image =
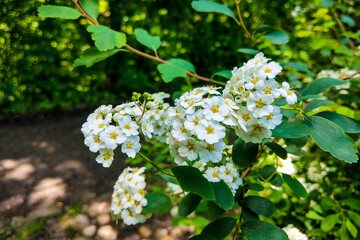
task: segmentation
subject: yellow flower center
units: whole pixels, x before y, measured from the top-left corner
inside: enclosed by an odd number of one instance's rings
[[[182,125],[180,129],[182,133],[186,133],[187,131],[184,125],[183,126]]]
[[[219,174],[216,172],[215,172],[211,175],[215,178],[218,178]]]
[[[145,194],[145,190],[143,189],[139,189],[138,193],[143,196]]]
[[[271,94],[271,88],[267,87],[264,89],[265,94]]]
[[[290,95],[294,92],[288,89],[287,91],[286,89],[287,94]]]
[[[266,118],[268,119],[266,120],[269,120],[273,118],[273,116],[271,112]]]
[[[217,106],[212,106],[211,110],[214,114],[215,113],[219,112],[219,107]]]
[[[193,106],[195,103],[196,102],[192,101],[189,103],[189,107]]]
[[[226,175],[230,175],[231,173],[232,172],[228,169],[224,171],[226,172],[225,173]]]
[[[130,130],[131,128],[130,124],[128,123],[126,123],[124,127],[125,129]]]
[[[163,121],[166,119],[165,116],[161,116],[160,119]]]
[[[200,119],[199,118],[195,118],[193,121],[194,125],[198,125],[198,123]]]
[[[240,92],[244,91],[244,87],[243,86],[239,86],[238,91]]]
[[[109,153],[104,153],[103,156],[104,160],[109,160],[111,158],[111,154]]]
[[[127,150],[128,149],[132,149],[133,145],[133,143],[132,142],[128,142],[126,145]]]
[[[95,144],[96,143],[100,143],[101,140],[100,139],[97,135],[94,139]]]
[[[261,99],[257,101],[256,102],[256,106],[257,108],[261,108],[265,105],[264,104]]]
[[[208,144],[206,148],[209,152],[211,152],[215,150],[215,148],[214,144]]]
[[[147,131],[145,130],[147,130],[147,125],[145,123],[143,126],[143,130]]]
[[[250,81],[254,84],[256,84],[257,83],[259,79],[258,78],[254,78]]]
[[[110,134],[110,138],[115,139],[117,138],[118,134],[117,134],[114,132]]]
[[[271,69],[267,68],[265,69],[265,73],[270,73],[271,71]]]
[[[189,143],[188,142],[187,147],[189,151],[194,150],[194,144]]]
[[[102,128],[106,125],[104,123],[100,123],[102,124],[98,124],[100,125],[97,127]]]
[[[207,133],[209,134],[213,134],[214,132],[214,128],[210,126],[206,128]]]
[[[248,114],[243,114],[242,116],[245,121],[248,121],[250,119],[250,115]]]

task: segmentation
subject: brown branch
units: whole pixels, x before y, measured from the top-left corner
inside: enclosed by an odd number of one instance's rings
[[[347,80],[352,78],[356,75],[360,73],[360,71],[357,71],[357,72],[348,76],[341,77],[340,80]]]
[[[258,50],[258,49],[257,45],[255,41],[247,29],[242,19],[242,18],[239,5],[240,4],[240,0],[235,0],[235,4],[236,6],[237,12],[239,19],[240,22],[239,22],[241,26],[244,30],[247,35],[250,39],[257,50]]]
[[[242,220],[242,208],[240,208],[240,212],[239,215],[240,215],[239,217],[239,221],[236,227],[235,233],[234,234],[232,240],[235,240],[239,231]]]
[[[251,169],[252,167],[253,166],[249,166],[244,172],[241,176],[242,179],[244,179],[247,175]]]
[[[90,17],[84,10],[80,5],[77,0],[73,0],[74,3],[81,12],[83,16],[93,23],[95,25],[99,25],[98,21],[95,18],[95,20]]]

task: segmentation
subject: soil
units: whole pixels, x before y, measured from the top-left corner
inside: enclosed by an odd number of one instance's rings
[[[74,111],[42,113],[33,115],[25,115],[18,117],[10,117],[0,120],[0,239],[95,239],[163,239],[186,239],[193,233],[194,229],[190,227],[177,227],[171,226],[171,220],[169,215],[155,215],[143,224],[132,226],[126,226],[121,222],[116,223],[110,216],[109,209],[113,185],[125,165],[124,159],[116,159],[110,168],[104,168],[95,161],[96,154],[90,152],[83,142],[83,136],[80,129],[87,117],[94,109],[83,109]]]

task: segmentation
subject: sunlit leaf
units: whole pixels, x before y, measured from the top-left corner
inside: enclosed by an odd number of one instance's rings
[[[90,48],[85,51],[79,58],[74,61],[73,67],[83,66],[90,67],[96,63],[101,61],[115,54],[121,50],[119,49],[115,49],[107,51],[99,51],[97,48],[93,47],[95,48]]]
[[[126,42],[126,35],[123,33],[115,31],[105,26],[101,25],[91,25],[87,27],[87,31],[91,33],[91,38],[95,41],[95,45],[100,51],[104,51],[109,50],[116,48],[120,48],[124,46]]]
[[[53,18],[72,19],[76,19],[80,17],[81,16],[81,12],[72,8],[64,6],[48,5],[43,5],[38,8],[38,16],[41,17]]]
[[[289,41],[289,37],[286,33],[278,31],[273,31],[275,32],[266,33],[264,36],[265,38],[271,42],[271,43],[280,45],[281,44],[285,44]]]
[[[156,52],[159,47],[160,47],[161,43],[160,37],[150,35],[145,29],[137,28],[136,28],[134,32],[136,40],[143,45],[151,49],[155,52]]]
[[[79,2],[81,6],[85,11],[92,19],[96,20],[99,14],[99,0],[79,0]]]
[[[201,1],[193,1],[191,4],[191,5],[196,11],[201,12],[212,12],[221,13],[226,15],[234,19],[236,19],[234,14],[231,9],[223,5],[216,2],[208,1],[205,0]]]

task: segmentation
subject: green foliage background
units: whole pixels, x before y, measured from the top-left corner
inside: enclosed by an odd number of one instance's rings
[[[161,82],[155,63],[150,60],[130,53],[122,52],[90,68],[81,67],[73,68],[72,63],[87,48],[94,45],[86,29],[86,19],[79,20],[42,19],[37,16],[37,8],[42,4],[66,5],[73,7],[73,2],[56,0],[48,1],[21,1],[1,0],[0,33],[0,114],[88,105],[112,102],[124,98],[133,91],[158,91],[165,88],[170,92],[177,90],[183,85],[183,81],[177,81],[167,85]],[[196,12],[192,9],[190,0],[127,1],[101,0],[99,22],[116,30],[122,31],[129,35],[129,44],[146,52],[152,53],[139,44],[132,35],[135,28],[145,28],[150,34],[161,36],[162,44],[158,54],[163,58],[181,57],[193,63],[196,67],[198,75],[209,76],[218,71],[240,65],[252,56],[235,51],[240,48],[253,48],[250,41],[232,19],[220,14],[204,14]],[[273,1],[247,0],[240,3],[245,23],[252,33],[260,25],[269,25],[282,28],[291,36],[287,45],[274,45],[260,37],[259,46],[265,54],[281,62],[300,62],[315,73],[325,68],[332,68],[328,55],[333,53],[327,49],[314,49],[313,40],[319,35],[324,39],[328,35],[336,40],[340,33],[333,31],[334,21],[327,8],[321,8],[320,1]],[[349,66],[355,68],[360,66],[349,55],[348,50],[340,51],[334,62],[340,66]],[[349,14],[355,21],[359,19],[359,13],[355,11],[356,7],[338,2],[336,12]],[[308,10],[295,18],[291,12],[298,6]],[[346,25],[349,35],[360,34],[355,31],[356,26],[350,27]],[[230,8],[235,9],[234,1],[224,1]],[[292,80],[296,80],[300,76],[291,76]],[[314,25],[312,29],[305,28],[310,25]]]

